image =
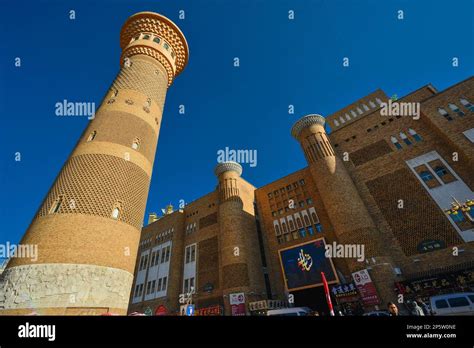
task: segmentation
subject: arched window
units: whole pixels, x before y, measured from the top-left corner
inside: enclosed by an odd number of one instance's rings
[[[94,130],[94,131],[90,133],[88,138],[87,141],[88,142],[93,141],[95,138],[97,133],[98,132]]]
[[[292,220],[289,221],[290,230],[294,231],[293,230],[295,229],[294,224]]]
[[[120,208],[116,206],[116,207],[113,208],[111,216],[113,219],[118,220],[120,215]]]
[[[360,107],[356,107],[358,108],[356,109],[359,114],[362,114],[363,112],[361,108]]]
[[[391,141],[398,150],[401,150],[402,148],[402,147],[398,141],[398,139],[396,137],[392,136],[391,137]]]
[[[422,140],[421,136],[414,130],[410,128],[409,127],[408,131],[411,136],[418,142]]]
[[[411,145],[412,143],[408,138],[404,132],[400,132],[399,134],[401,139],[405,142],[406,145]]]
[[[456,112],[459,116],[463,116],[465,115],[464,112],[459,109],[458,106],[452,103],[449,103],[449,107],[452,111]]]
[[[357,115],[354,110],[351,110],[350,112],[353,117],[357,117]]]
[[[306,215],[304,215],[303,218],[306,225],[307,226],[311,225],[311,223],[308,216]]]
[[[462,105],[471,111],[474,111],[474,107],[468,100],[464,98],[460,98],[460,101]]]
[[[49,212],[51,214],[53,214],[58,213],[62,204],[63,198],[62,196],[59,196],[54,202]]]
[[[282,223],[282,229],[284,233],[287,233],[288,232],[287,228],[286,223]]]
[[[376,106],[376,105],[373,101],[369,101],[369,104],[371,108],[375,108]]]
[[[336,120],[334,120],[334,124],[337,128],[339,126],[339,122]]]
[[[383,104],[382,103],[381,99],[377,98],[376,99],[376,103],[379,105]]]
[[[345,115],[347,121],[348,119],[348,122],[351,118],[347,113]]]
[[[341,116],[340,115],[339,119],[342,124],[346,123],[345,122],[344,118]]]
[[[140,146],[140,142],[139,138],[135,138],[132,144],[132,148],[135,150],[138,150]]]
[[[453,120],[452,118],[444,108],[439,107],[438,109],[438,113],[444,117],[449,121]]]
[[[275,229],[275,232],[277,236],[280,235],[281,235],[281,231],[280,230],[279,225],[274,224],[276,225],[274,225]]]
[[[298,217],[297,219],[296,217],[297,225],[300,229],[302,227],[302,223],[300,218]]]
[[[366,104],[362,104],[363,109],[366,111],[370,110],[369,109],[369,108]]]

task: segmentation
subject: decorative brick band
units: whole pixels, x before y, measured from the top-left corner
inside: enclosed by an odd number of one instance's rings
[[[298,140],[298,138],[302,130],[314,124],[318,124],[324,127],[325,123],[325,119],[323,116],[316,114],[312,114],[303,117],[296,122],[293,126],[291,130],[291,132],[292,136]]]
[[[122,308],[126,309],[128,305],[129,295],[134,275],[123,270],[100,266],[77,264],[36,264],[34,265],[17,266],[5,270],[4,276],[0,282],[0,310],[27,308],[36,309],[41,316],[41,308],[58,308],[77,307],[86,308],[91,307]]]
[[[218,176],[223,173],[227,171],[233,171],[237,172],[239,176],[242,174],[242,167],[239,163],[230,161],[229,162],[225,162],[219,163],[216,167],[214,171],[215,175]]]
[[[121,58],[121,64],[123,65],[125,58],[140,54],[148,56],[157,60],[165,69],[167,73],[168,81],[168,87],[171,85],[175,76],[175,73],[171,65],[166,57],[159,51],[147,46],[133,46],[123,51]],[[148,76],[154,76],[151,72]]]

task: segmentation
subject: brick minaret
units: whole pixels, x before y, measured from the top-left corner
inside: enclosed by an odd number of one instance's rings
[[[336,237],[341,244],[365,244],[365,257],[371,261],[374,257],[375,263],[370,264],[372,280],[376,283],[379,294],[382,299],[382,307],[388,301],[396,300],[393,288],[395,279],[392,262],[389,251],[390,246],[384,246],[381,242],[380,234],[375,225],[351,178],[340,159],[335,153],[324,128],[325,118],[319,115],[308,115],[297,121],[293,126],[291,132],[294,138],[298,140],[304,152],[313,179],[319,192],[319,197],[322,201],[333,226]],[[354,259],[347,259],[349,268],[352,272],[368,267],[365,263],[358,262]]]
[[[120,71],[96,113],[96,117],[88,126],[58,176],[22,239],[21,244],[37,244],[39,253],[37,262],[24,258],[15,258],[10,261],[0,288],[6,290],[0,296],[0,308],[5,313],[18,314],[29,312],[33,308],[40,314],[95,314],[107,312],[126,313],[137,251],[167,90],[177,75],[184,69],[188,59],[188,48],[186,40],[177,26],[167,18],[153,12],[141,12],[130,17],[121,29],[120,42],[122,50]]]
[[[253,202],[254,187],[245,182],[241,177],[242,171],[241,165],[235,162],[224,162],[216,165],[215,172],[218,179],[219,205],[218,215],[219,227],[219,245],[221,256],[221,273],[222,285],[226,315],[231,315],[229,299],[229,294],[245,292],[246,303],[262,299],[264,295],[264,287],[262,267],[259,255],[257,235],[253,206],[245,206],[243,201]]]

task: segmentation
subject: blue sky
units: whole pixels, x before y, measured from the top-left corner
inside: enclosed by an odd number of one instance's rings
[[[307,113],[330,114],[378,88],[390,95],[402,96],[429,83],[441,90],[472,75],[474,62],[473,41],[474,0],[443,1],[429,0],[306,0],[291,1],[251,0],[71,1],[0,1],[0,27],[3,34],[0,49],[0,113],[1,119],[0,184],[2,188],[0,242],[18,243],[89,120],[85,117],[56,117],[55,104],[64,100],[99,104],[118,71],[120,54],[119,35],[122,24],[133,13],[146,10],[161,13],[177,23],[184,33],[190,46],[190,63],[168,91],[146,213],[157,211],[171,201],[176,207],[180,199],[190,202],[213,190],[217,184],[213,172],[217,159],[217,151],[225,148],[258,150],[257,167],[243,166],[243,177],[258,187],[306,166],[304,157],[297,143],[290,136],[291,124]],[[350,57],[350,68],[342,67],[342,57]],[[459,68],[451,67],[452,57],[459,57]],[[69,10],[76,10],[76,20],[69,20]],[[288,10],[295,10],[295,20],[288,20]],[[397,20],[397,10],[404,10],[404,20]],[[234,56],[240,58],[240,68],[233,67]],[[185,10],[185,20],[178,19],[179,10]],[[295,114],[288,114],[289,104],[295,105]],[[185,105],[186,114],[179,114],[179,104]],[[21,57],[21,67],[15,67],[15,57]],[[21,162],[15,162],[15,152],[21,152]]]

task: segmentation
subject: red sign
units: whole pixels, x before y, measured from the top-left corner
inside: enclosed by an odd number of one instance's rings
[[[234,316],[245,316],[246,314],[246,310],[245,303],[240,303],[242,304],[235,305],[231,305],[231,315]]]
[[[214,306],[212,306],[199,309],[198,308],[195,312],[195,316],[218,316],[223,314],[222,307],[218,305]]]
[[[161,305],[156,308],[155,313],[156,316],[160,316],[167,315],[167,310],[165,306],[163,305]]]
[[[363,303],[367,306],[380,304],[380,299],[378,298],[377,291],[374,284],[371,279],[367,269],[359,271],[352,274],[355,284],[361,296]]]
[[[231,315],[234,316],[245,316],[246,314],[245,298],[245,294],[243,293],[232,293],[234,294],[229,294],[231,309]]]

